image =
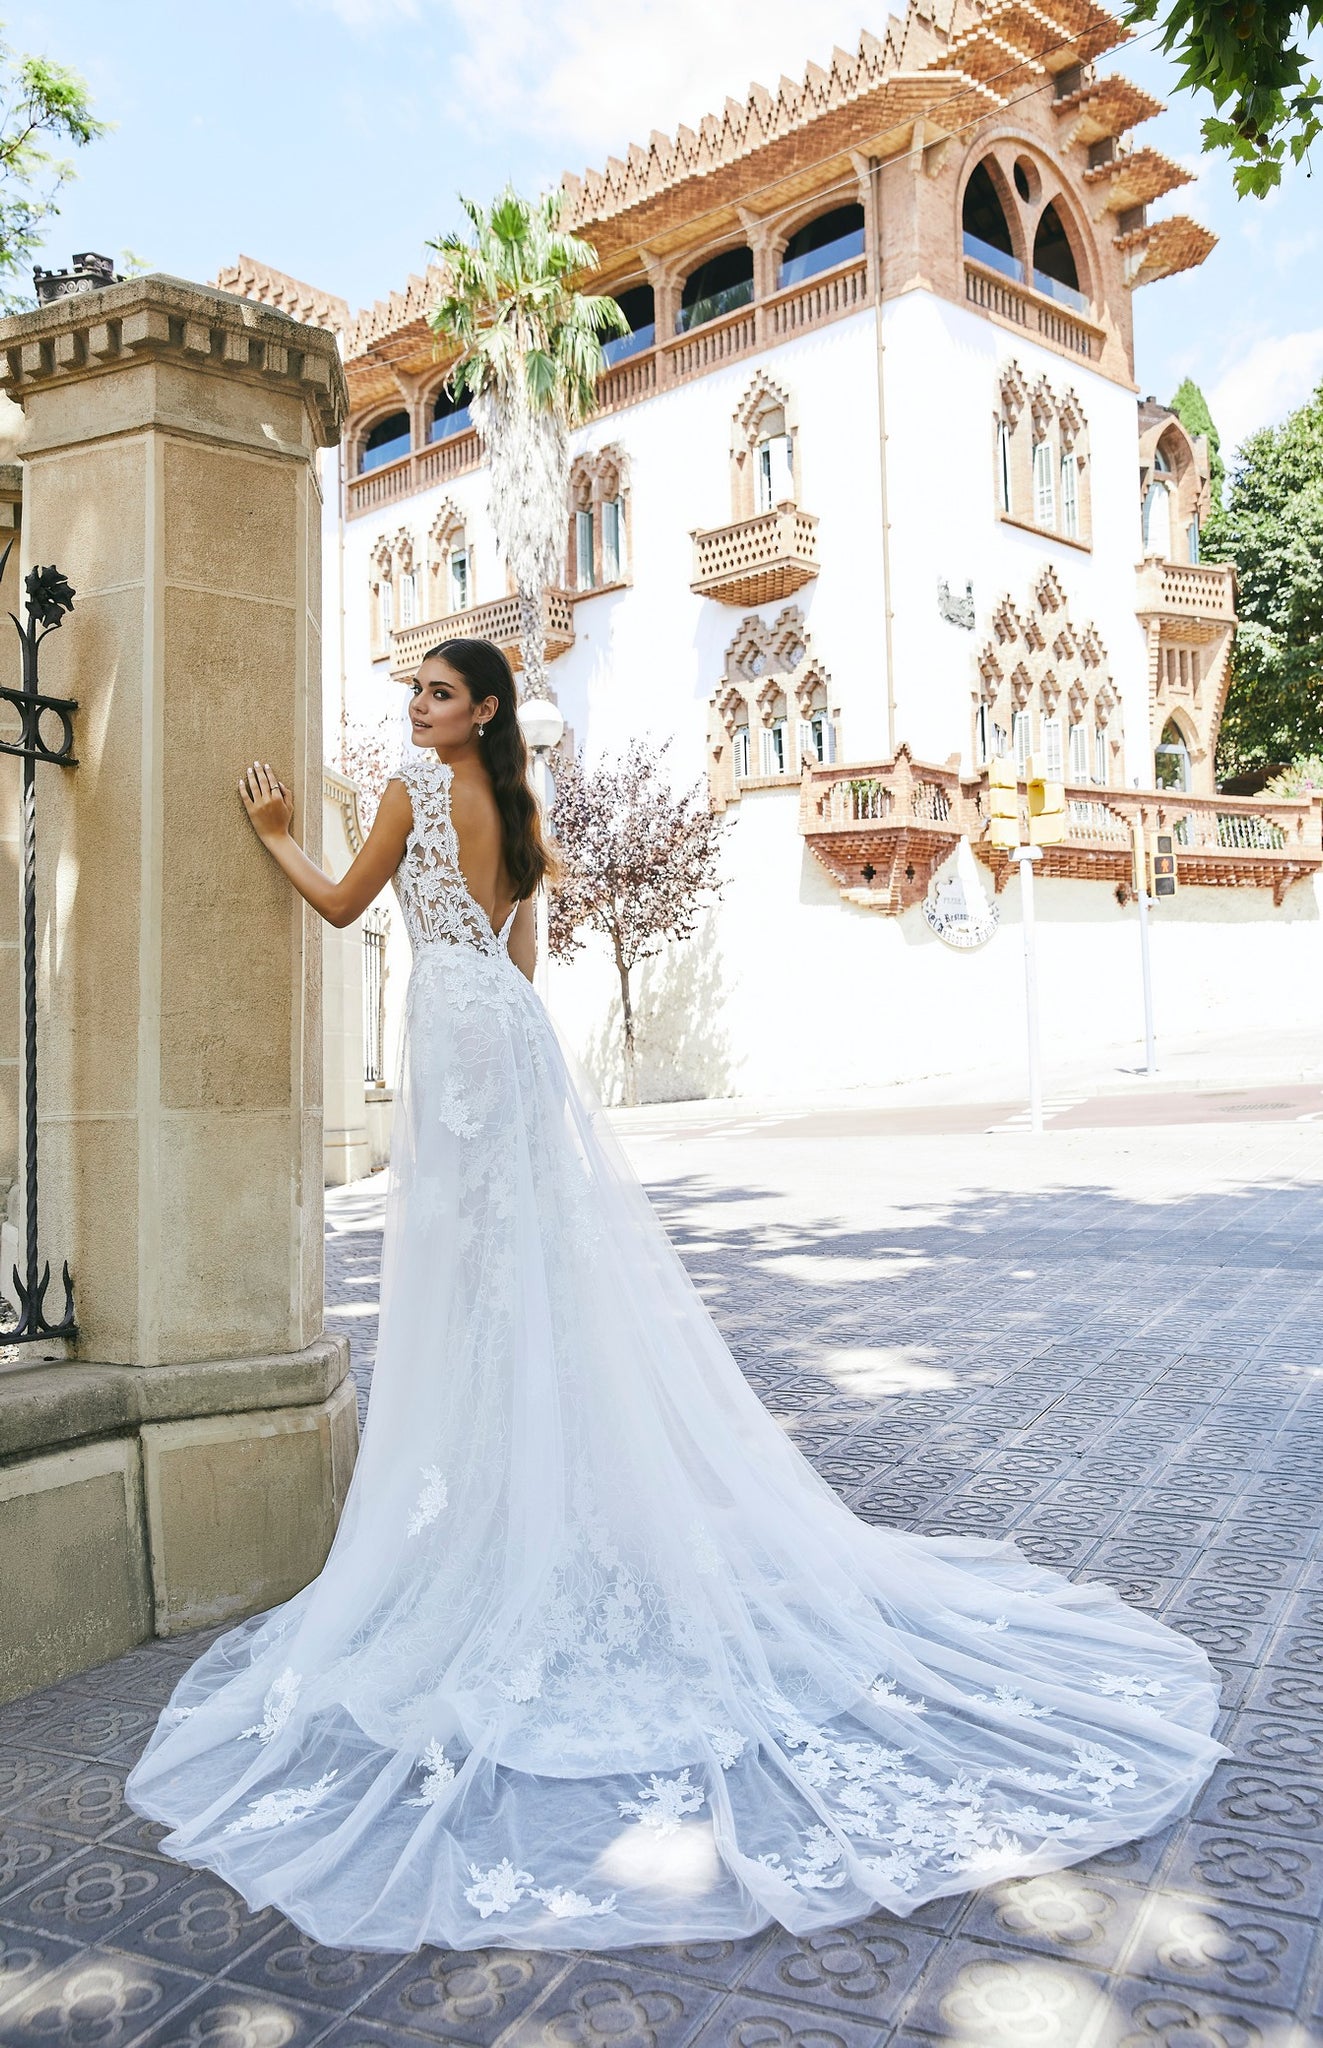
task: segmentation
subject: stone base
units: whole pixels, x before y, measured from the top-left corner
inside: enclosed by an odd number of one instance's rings
[[[156,1368],[61,1364],[23,1366],[0,1374],[0,1702],[116,1656],[151,1635],[170,1635],[258,1612],[291,1596],[321,1570],[342,1509],[357,1449],[357,1407],[345,1340],[325,1338],[299,1354]]]

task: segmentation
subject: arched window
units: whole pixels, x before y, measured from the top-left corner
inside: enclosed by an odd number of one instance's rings
[[[736,726],[732,736],[733,746],[733,771],[737,780],[748,779],[751,774],[750,726],[746,722]]]
[[[602,346],[603,357],[608,367],[632,355],[652,347],[655,342],[655,305],[653,285],[645,283],[616,294],[616,300],[630,327],[630,333],[605,339]]]
[[[761,729],[761,775],[768,776],[784,774],[789,766],[786,699],[778,694],[770,708],[771,716]]]
[[[1150,486],[1145,496],[1143,510],[1143,548],[1145,556],[1157,556],[1164,561],[1171,559],[1171,497],[1166,485],[1155,481]]]
[[[797,230],[787,242],[779,272],[779,289],[789,287],[834,266],[862,255],[864,251],[864,210],[856,204],[838,208],[819,216]]]
[[[752,303],[754,293],[752,252],[746,245],[720,253],[698,267],[686,280],[676,321],[677,332],[683,333]]]
[[[1056,206],[1050,202],[1041,215],[1035,236],[1033,259],[1033,283],[1036,290],[1079,311],[1087,310],[1087,302],[1079,287],[1078,273],[1073,251]]]
[[[370,429],[363,443],[359,465],[360,474],[393,462],[410,453],[411,441],[409,415],[402,411],[378,420]]]
[[[995,183],[986,163],[980,163],[972,173],[965,189],[962,208],[963,247],[966,255],[1020,282],[1023,276],[1022,264],[1015,254],[1009,224]]]
[[[471,558],[464,527],[460,527],[450,535],[446,563],[446,590],[449,612],[465,611],[472,602]]]
[[[435,442],[447,439],[469,430],[472,424],[469,401],[452,395],[443,384],[434,401],[432,420],[429,425],[429,442]]]
[[[1188,792],[1191,786],[1191,765],[1189,749],[1181,729],[1174,720],[1170,720],[1164,728],[1155,752],[1155,784],[1160,789]]]

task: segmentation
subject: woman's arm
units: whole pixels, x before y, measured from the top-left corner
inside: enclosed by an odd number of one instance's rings
[[[254,763],[239,784],[239,793],[256,834],[301,895],[329,924],[341,929],[349,925],[369,907],[389,881],[403,857],[412,822],[412,809],[406,788],[400,780],[389,781],[365,844],[340,882],[332,880],[302,849],[289,833],[295,805],[290,790],[276,780],[267,764]]]
[[[530,983],[534,982],[536,961],[536,931],[535,898],[529,897],[520,901],[516,910],[507,942],[509,957]]]

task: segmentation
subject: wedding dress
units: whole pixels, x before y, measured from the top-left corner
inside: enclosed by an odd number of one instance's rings
[[[855,1520],[750,1391],[600,1115],[572,1077],[545,1010],[463,882],[449,806],[450,769],[431,751],[405,748],[414,824],[396,883],[414,949],[383,1261],[380,1341],[362,1449],[339,1531],[321,1576],[289,1602],[219,1638],[185,1675],[128,1783],[131,1804],[172,1827],[164,1851],[219,1873],[255,1907],[273,1903],[321,1943],[407,1951],[420,1945],[582,1948],[747,1936],[775,1919],[800,1934],[1078,1860],[1157,1829],[1188,1808],[1215,1761],[1216,1679],[1201,1649],[1111,1593],[1031,1566],[1010,1543],[919,1537]]]

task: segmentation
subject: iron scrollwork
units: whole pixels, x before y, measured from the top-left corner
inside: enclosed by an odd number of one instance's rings
[[[63,1264],[64,1310],[59,1322],[48,1321],[44,1304],[51,1277],[49,1263],[39,1270],[38,1235],[36,900],[36,845],[35,772],[38,761],[75,767],[73,715],[78,701],[43,694],[39,688],[39,646],[60,625],[74,604],[75,593],[67,578],[54,566],[33,568],[24,580],[26,624],[11,612],[22,650],[21,687],[16,690],[0,684],[0,700],[19,712],[19,737],[0,740],[0,751],[22,759],[23,899],[22,904],[25,1124],[25,1276],[15,1266],[13,1277],[20,1317],[16,1328],[0,1330],[0,1345],[70,1338],[77,1334],[71,1273],[67,1261]],[[41,725],[53,719],[59,723],[59,743],[48,742]],[[4,573],[13,545],[12,539],[0,557],[0,578]]]

